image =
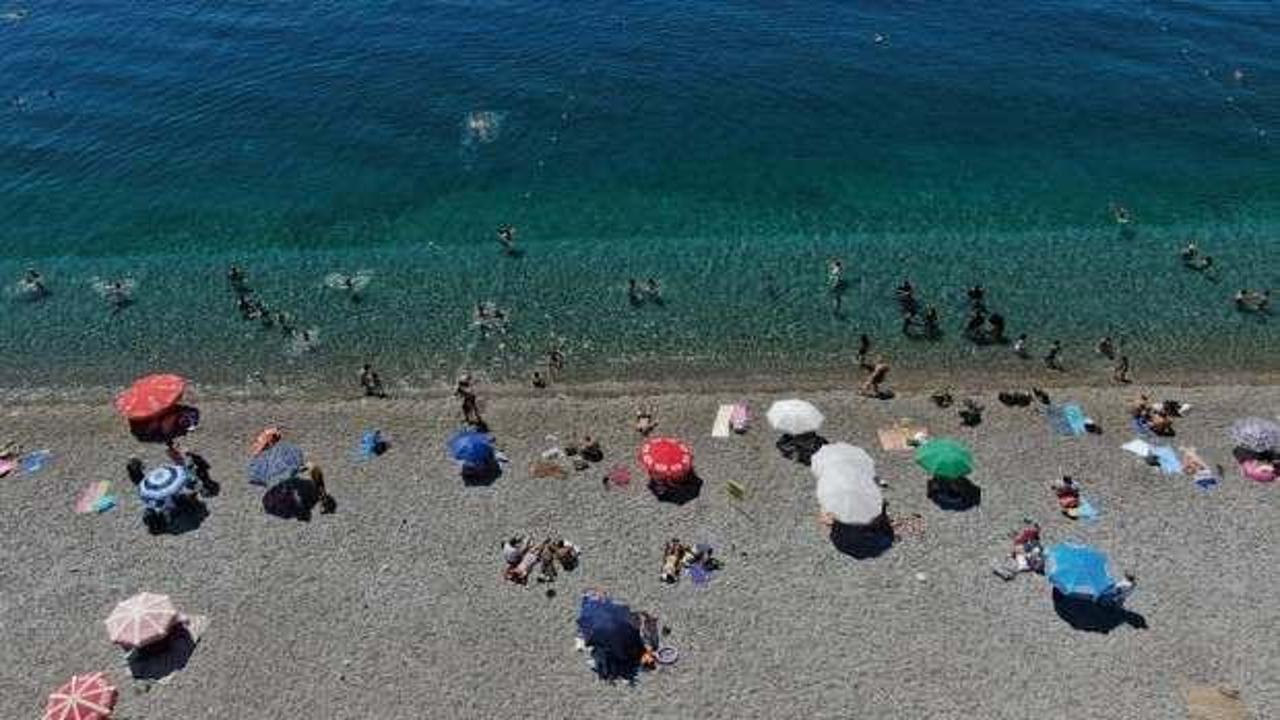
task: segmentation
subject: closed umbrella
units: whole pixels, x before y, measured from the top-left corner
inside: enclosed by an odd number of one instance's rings
[[[1054,588],[1064,595],[1092,600],[1097,600],[1116,583],[1109,572],[1107,558],[1102,552],[1090,546],[1071,542],[1056,544],[1047,549],[1045,558],[1045,575]]]
[[[917,463],[933,476],[944,479],[959,479],[967,476],[973,470],[973,458],[969,449],[958,441],[947,438],[938,438],[927,441],[916,450],[915,457]]]
[[[180,376],[172,374],[154,374],[140,378],[129,388],[117,397],[114,404],[117,410],[129,420],[141,420],[154,417],[174,407],[180,400],[186,388],[186,380]]]
[[[117,699],[117,690],[108,682],[104,673],[96,672],[85,675],[74,675],[50,695],[46,704],[43,720],[105,720],[110,717]]]
[[[476,466],[491,463],[495,455],[492,438],[489,434],[473,431],[462,431],[452,436],[447,445],[449,455],[452,459],[465,465]]]
[[[817,478],[816,493],[822,512],[831,513],[839,523],[851,525],[866,525],[877,519],[883,511],[883,495],[875,480],[874,462],[864,450],[844,443],[824,446],[812,458],[811,469]]]
[[[1233,423],[1230,429],[1230,436],[1237,446],[1257,453],[1266,453],[1275,452],[1280,446],[1280,423],[1263,418],[1252,417],[1238,420]]]
[[[168,595],[142,592],[119,603],[105,621],[108,634],[112,642],[126,648],[135,648],[148,645],[166,637],[177,620],[178,614]]]
[[[191,479],[187,470],[183,467],[175,465],[164,465],[153,469],[146,474],[143,480],[139,485],[139,498],[149,506],[158,507],[168,507],[176,497],[191,485]]]
[[[685,479],[691,475],[693,468],[693,454],[688,445],[680,440],[668,437],[654,437],[646,440],[639,449],[638,456],[642,466],[652,479],[665,482],[673,482]]]
[[[798,399],[787,399],[774,402],[766,413],[767,420],[773,429],[784,434],[795,435],[815,432],[820,429],[824,421],[824,416],[815,406],[806,401]]]
[[[302,450],[291,443],[278,442],[251,458],[248,464],[249,483],[269,487],[294,477],[305,463],[305,457]]]

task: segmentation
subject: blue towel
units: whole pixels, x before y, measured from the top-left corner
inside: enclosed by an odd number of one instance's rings
[[[1096,520],[1100,514],[1099,510],[1085,498],[1082,495],[1079,499],[1079,504],[1077,510],[1079,520]]]
[[[1174,475],[1182,472],[1182,464],[1176,452],[1171,448],[1167,446],[1154,446],[1151,453],[1157,458],[1161,471],[1167,475]]]
[[[1063,416],[1072,435],[1081,436],[1086,433],[1086,419],[1082,409],[1078,404],[1068,404],[1063,407]]]
[[[51,453],[47,450],[37,450],[22,456],[19,462],[20,467],[24,473],[29,474],[35,473],[44,467],[51,459]]]

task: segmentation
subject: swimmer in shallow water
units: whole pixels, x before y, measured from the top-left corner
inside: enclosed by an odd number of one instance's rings
[[[128,278],[123,278],[106,281],[94,277],[91,282],[91,286],[97,294],[105,300],[112,309],[112,315],[117,314],[133,302],[133,294],[137,284],[135,280]]]
[[[33,268],[28,268],[21,279],[13,287],[13,294],[22,300],[39,301],[48,296],[49,292],[42,275]]]
[[[843,296],[846,289],[845,270],[842,260],[833,257],[828,263],[827,281],[828,289],[834,311],[839,312],[842,306]]]
[[[331,273],[324,278],[324,286],[330,289],[348,293],[352,302],[360,302],[363,298],[362,293],[370,284],[374,274],[368,270],[361,270],[351,275],[340,273]]]
[[[1132,220],[1132,216],[1129,210],[1124,206],[1113,202],[1111,205],[1111,211],[1113,219],[1117,224],[1122,226],[1130,224]]]
[[[511,225],[506,224],[499,226],[497,232],[497,239],[502,248],[505,255],[512,257],[518,256],[519,252],[515,244],[516,236],[516,228]]]

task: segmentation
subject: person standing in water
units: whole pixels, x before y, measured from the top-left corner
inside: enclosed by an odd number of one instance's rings
[[[516,236],[516,228],[508,224],[499,225],[497,232],[498,241],[506,255],[512,257],[518,255],[518,251],[515,244]]]
[[[1130,373],[1130,362],[1127,355],[1121,355],[1116,364],[1113,373],[1113,378],[1115,382],[1125,384],[1130,383],[1129,371]]]
[[[869,371],[874,368],[867,360],[869,354],[871,350],[872,344],[868,335],[864,333],[860,335],[859,340],[856,359],[858,364],[861,369]]]
[[[1116,355],[1116,346],[1110,337],[1108,336],[1101,338],[1096,346],[1099,354],[1110,360],[1114,360]]]
[[[828,273],[827,277],[828,289],[831,299],[833,310],[839,312],[842,306],[843,296],[846,286],[844,275],[844,266],[842,261],[837,258],[831,258],[828,263]]]
[[[1023,333],[1018,336],[1013,345],[1013,352],[1020,358],[1025,360],[1030,357],[1028,345],[1028,337],[1026,333]]]
[[[1063,370],[1059,358],[1062,349],[1060,341],[1054,340],[1051,345],[1049,350],[1044,358],[1044,362],[1047,367],[1054,370]]]
[[[359,380],[366,397],[374,397],[383,398],[388,397],[386,393],[381,380],[378,374],[369,363],[364,363],[359,374]]]

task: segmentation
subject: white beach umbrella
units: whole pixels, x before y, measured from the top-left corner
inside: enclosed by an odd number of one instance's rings
[[[786,434],[795,435],[818,431],[824,421],[824,416],[816,407],[807,401],[796,399],[787,399],[774,402],[767,412],[766,417],[771,427],[775,430]]]
[[[833,514],[839,522],[852,525],[864,525],[873,521],[881,514],[883,507],[883,495],[875,480],[876,475],[874,462],[865,450],[845,443],[835,443],[823,447],[812,457],[811,470],[817,478],[816,494],[822,511]]]

